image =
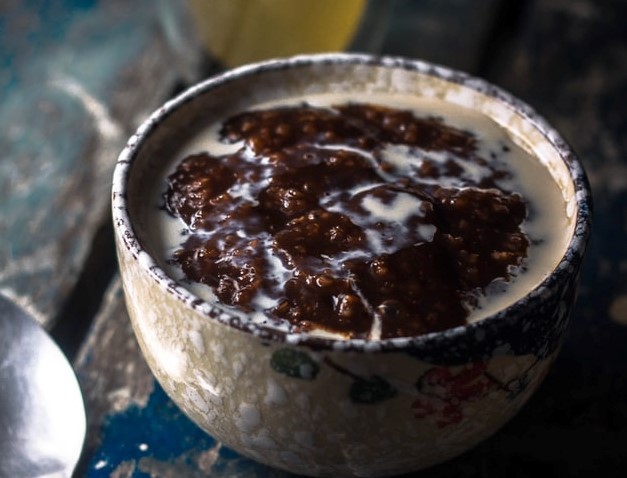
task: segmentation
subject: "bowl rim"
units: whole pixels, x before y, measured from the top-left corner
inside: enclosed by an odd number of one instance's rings
[[[556,285],[562,273],[572,273],[572,263],[581,261],[590,235],[592,210],[592,198],[590,186],[582,164],[568,144],[552,126],[529,105],[503,89],[485,80],[455,69],[422,60],[395,56],[381,56],[352,53],[320,53],[295,56],[268,60],[234,68],[199,82],[163,104],[144,121],[130,138],[119,156],[114,169],[112,185],[112,206],[113,226],[122,243],[146,274],[167,293],[208,318],[255,336],[265,341],[305,346],[315,350],[324,349],[355,351],[392,351],[425,346],[444,339],[448,341],[469,334],[476,335],[483,329],[518,320],[527,308],[543,301]],[[378,340],[329,338],[280,330],[243,320],[239,314],[218,303],[210,303],[200,298],[169,276],[143,247],[133,226],[128,208],[127,187],[132,167],[143,143],[149,139],[153,131],[173,112],[195,98],[223,85],[247,77],[287,68],[316,66],[320,65],[358,65],[407,70],[463,86],[497,101],[512,109],[543,136],[557,153],[566,166],[573,184],[577,213],[572,236],[564,254],[555,268],[542,282],[513,304],[481,320],[465,324],[441,331],[416,336],[398,337]]]

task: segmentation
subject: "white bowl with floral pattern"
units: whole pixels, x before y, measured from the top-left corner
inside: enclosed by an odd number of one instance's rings
[[[326,54],[275,60],[230,71],[194,86],[155,112],[132,137],[118,160],[113,183],[113,218],[120,266],[129,314],[144,356],[164,390],[195,423],[233,449],[260,462],[297,473],[324,476],[385,476],[423,468],[456,456],[494,433],[521,408],[540,384],[556,356],[573,306],[579,272],[590,229],[590,190],[581,164],[558,134],[529,107],[497,87],[465,74],[415,60],[343,54]],[[201,299],[165,273],[142,226],[142,207],[152,172],[162,166],[153,151],[174,140],[179,130],[191,127],[206,105],[254,90],[256,97],[274,89],[279,84],[297,92],[355,89],[366,92],[373,88],[433,96],[483,111],[516,134],[524,136],[534,153],[547,159],[576,220],[565,255],[547,279],[510,307],[478,322],[427,335],[374,341],[329,339],[267,329],[216,304]]]

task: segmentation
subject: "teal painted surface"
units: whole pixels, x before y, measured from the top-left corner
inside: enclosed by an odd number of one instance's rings
[[[188,478],[203,477],[232,477],[247,478],[266,477],[287,478],[294,475],[269,468],[239,455],[215,440],[200,429],[185,416],[167,396],[157,383],[145,407],[134,405],[122,412],[110,415],[105,421],[102,427],[102,444],[91,459],[86,473],[89,478],[107,478],[111,476],[124,476],[130,478],[139,478],[181,476]]]
[[[112,170],[119,151],[137,123],[169,95],[175,82],[189,72],[194,55],[180,55],[181,44],[173,44],[172,25],[177,1],[168,4],[145,0],[126,1],[118,0],[26,0],[5,2],[0,7],[0,161],[0,291],[19,301],[44,323],[54,318],[73,287],[86,259],[95,231],[107,218]],[[156,7],[170,4],[170,9]]]

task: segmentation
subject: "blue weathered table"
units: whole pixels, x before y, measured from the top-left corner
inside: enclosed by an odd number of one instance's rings
[[[127,136],[147,114],[181,87],[206,75],[212,68],[194,37],[181,2],[138,0],[129,3],[123,0],[5,0],[0,7],[0,291],[31,311],[54,335],[74,361],[86,402],[89,432],[77,476],[101,477],[240,476],[287,476],[237,455],[197,428],[177,409],[154,381],[138,349],[126,315],[116,270],[109,218],[109,185],[114,162]],[[627,2],[618,0],[554,0],[513,2],[493,0],[394,0],[380,52],[424,58],[483,76],[526,100],[555,125],[582,157],[591,180],[595,202],[594,230],[576,313],[562,352],[546,381],[522,412],[497,434],[463,456],[423,472],[420,476],[532,477],[543,471],[558,476],[598,475],[623,477],[627,471],[627,328],[627,114],[623,105],[627,102]]]

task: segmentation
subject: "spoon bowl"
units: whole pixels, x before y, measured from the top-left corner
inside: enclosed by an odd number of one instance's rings
[[[81,452],[85,435],[86,423],[83,399],[74,371],[61,350],[45,331],[30,315],[0,294],[0,478],[19,477],[71,477]]]

